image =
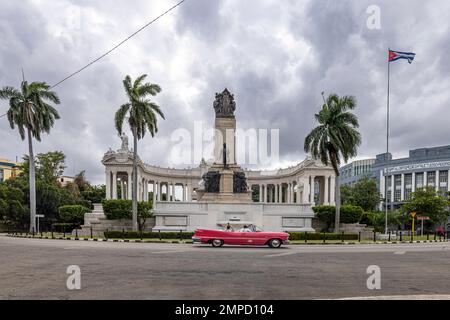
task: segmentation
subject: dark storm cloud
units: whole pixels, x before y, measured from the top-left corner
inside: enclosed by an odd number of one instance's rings
[[[227,87],[236,95],[238,126],[245,129],[254,128],[280,129],[280,165],[303,160],[303,139],[314,125],[314,115],[322,105],[321,92],[356,96],[363,142],[359,152],[360,156],[372,156],[385,151],[386,63],[387,48],[416,51],[416,61],[411,65],[401,61],[392,66],[392,148],[396,156],[405,155],[410,148],[448,144],[449,66],[449,21],[445,14],[450,10],[450,2],[443,0],[431,3],[417,0],[379,1],[370,0],[354,1],[315,0],[311,1],[239,0],[188,0],[182,6],[103,60],[56,88],[63,103],[58,107],[62,117],[42,143],[36,144],[37,153],[60,149],[66,153],[69,175],[86,168],[89,179],[97,183],[103,182],[102,154],[110,147],[117,149],[120,143],[113,125],[114,112],[126,99],[121,82],[125,75],[149,74],[149,81],[159,83],[164,91],[154,99],[165,111],[167,120],[159,122],[159,132],[155,138],[146,137],[139,144],[141,158],[150,163],[166,166],[172,162],[170,134],[180,127],[192,131],[194,121],[202,121],[210,127],[213,122],[212,104],[216,93]],[[132,7],[125,1],[64,1],[58,2],[26,1],[23,5],[11,0],[3,1],[0,13],[0,85],[19,85],[23,66],[28,79],[54,83],[99,55],[173,4],[166,1],[136,1]],[[27,153],[27,147],[9,127],[5,119],[0,119],[0,156],[12,158]],[[370,31],[366,25],[369,5],[378,5],[381,9],[382,29]],[[0,114],[6,110],[6,104],[0,101]]]

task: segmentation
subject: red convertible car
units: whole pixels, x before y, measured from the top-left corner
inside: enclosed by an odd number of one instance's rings
[[[210,244],[214,247],[220,247],[224,245],[267,245],[273,248],[279,248],[283,244],[289,244],[289,234],[282,232],[265,232],[255,226],[251,225],[235,231],[231,229],[226,231],[220,230],[197,229],[192,239],[195,243]]]

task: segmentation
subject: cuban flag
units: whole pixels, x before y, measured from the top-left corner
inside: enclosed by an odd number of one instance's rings
[[[414,59],[416,54],[415,53],[405,52],[401,52],[397,51],[389,50],[389,62],[398,61],[396,60],[402,59],[406,59],[411,64]]]

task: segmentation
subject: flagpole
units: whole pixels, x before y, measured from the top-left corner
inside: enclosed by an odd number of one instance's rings
[[[386,154],[387,163],[386,168],[386,175],[388,172],[388,167],[390,159],[389,156],[389,132],[390,126],[389,128],[390,122],[389,124],[390,116],[390,70],[390,56],[389,58],[390,52],[390,48],[388,48],[388,77],[387,98],[387,119],[386,146],[387,149]],[[388,196],[387,194],[388,186],[385,186],[385,200],[386,198],[385,205],[385,234],[389,233],[388,232]],[[391,190],[391,199],[393,199],[393,196],[394,190]],[[385,179],[385,185],[387,180],[388,179]],[[391,182],[391,187],[392,185],[392,180]]]

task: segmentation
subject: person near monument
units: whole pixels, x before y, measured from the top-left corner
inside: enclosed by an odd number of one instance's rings
[[[230,224],[231,223],[227,223],[226,230],[226,231],[231,232],[235,231],[234,230]]]

